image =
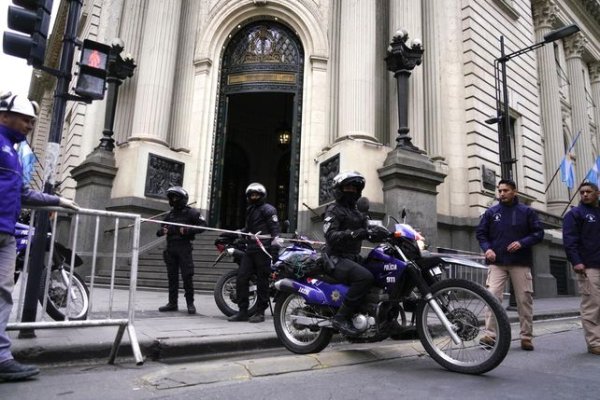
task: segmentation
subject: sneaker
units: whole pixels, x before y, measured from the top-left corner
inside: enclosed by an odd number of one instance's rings
[[[589,353],[596,355],[600,355],[600,346],[595,346],[597,347],[590,347],[588,350]]]
[[[158,308],[159,312],[165,312],[174,311],[178,311],[178,305],[173,303],[168,302],[165,306],[162,306]]]
[[[9,359],[0,364],[0,380],[9,381],[13,381],[26,379],[35,375],[39,374],[40,371],[38,367],[31,365],[27,365],[19,363],[13,359]]]
[[[484,336],[480,339],[479,344],[486,347],[494,347],[496,343],[496,340],[490,336],[486,336],[488,335]]]
[[[265,321],[264,313],[260,312],[257,312],[248,319],[249,322],[252,323],[260,323]]]
[[[249,319],[249,317],[247,311],[239,311],[239,312],[229,317],[228,320],[230,322],[235,322],[248,321]]]
[[[526,351],[533,351],[534,349],[534,347],[531,339],[522,339],[521,342],[521,348]]]
[[[196,309],[193,303],[192,304],[188,304],[187,307],[188,314],[193,315],[191,314],[196,314]]]

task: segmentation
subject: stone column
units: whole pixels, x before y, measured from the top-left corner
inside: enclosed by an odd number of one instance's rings
[[[189,116],[192,111],[194,73],[195,69],[193,62],[196,39],[196,33],[198,28],[200,2],[194,0],[190,1],[184,1],[181,14],[182,18],[182,22],[179,47],[179,52],[177,56],[176,78],[174,84],[172,119],[170,127],[171,138],[170,142],[173,149],[178,150],[189,151],[190,144],[188,139],[192,133],[192,127]]]
[[[433,0],[423,0],[423,17],[424,45],[426,50],[423,56],[424,84],[424,105],[422,113],[425,117],[425,149],[430,157],[434,161],[444,161],[442,146],[444,133],[442,128],[443,124],[442,115],[442,93],[441,46],[443,41],[448,39],[443,37],[441,25],[445,9],[437,2]]]
[[[143,32],[143,44],[139,60],[138,79],[134,113],[130,140],[146,140],[168,145],[170,114],[173,97],[173,91],[181,9],[181,0],[148,1]]]
[[[126,43],[125,53],[129,53],[139,64],[139,56],[142,39],[143,23],[143,18],[147,0],[128,0],[124,4],[119,37]],[[134,102],[136,97],[137,77],[136,73],[131,78],[125,81],[120,88],[114,129],[116,142],[121,143],[126,142],[131,133],[131,128],[133,117]]]
[[[596,144],[595,142],[597,151],[600,151],[600,60],[593,62],[589,64],[589,69],[591,85],[591,92],[593,101],[596,106],[593,111],[594,119],[596,126],[596,138],[595,136]]]
[[[408,104],[409,127],[415,145],[420,148],[425,148],[427,131],[425,121],[427,117],[425,114],[432,114],[439,115],[438,108],[432,109],[432,113],[423,112],[423,96],[424,74],[430,71],[418,68],[412,71],[410,82]],[[387,40],[393,37],[397,30],[404,29],[409,33],[411,39],[423,39],[422,19],[426,20],[422,14],[421,1],[405,0],[390,0],[389,7],[389,32]],[[389,118],[390,146],[394,146],[397,135],[398,124],[397,107],[397,91],[395,79],[390,74],[388,78]],[[434,47],[425,42],[426,52],[423,59],[427,61],[428,52]]]
[[[569,197],[566,186],[561,181],[560,176],[555,174],[566,151],[564,146],[558,74],[552,43],[537,49],[541,114],[542,135],[544,139],[546,184],[554,177],[554,179],[546,192],[548,211],[560,214],[564,208]],[[536,0],[532,4],[535,28],[536,42],[544,41],[544,35],[551,31],[556,18],[558,9],[554,1],[550,0]]]
[[[341,3],[340,55],[339,60],[339,95],[338,136],[351,135],[359,135],[376,137],[375,107],[377,98],[376,88],[377,64],[380,60],[376,60],[376,1],[346,0]]]
[[[585,89],[584,70],[587,67],[582,58],[583,51],[587,41],[580,32],[564,39],[564,44],[567,66],[568,78],[570,83],[569,92],[571,107],[573,138],[581,130],[581,134],[575,146],[576,160],[576,185],[578,185],[585,177],[592,165],[593,159],[587,109],[587,105]]]

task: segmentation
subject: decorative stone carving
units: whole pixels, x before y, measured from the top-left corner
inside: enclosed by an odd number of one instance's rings
[[[590,63],[588,67],[589,68],[590,80],[593,83],[600,83],[600,61],[595,61],[591,63]]]
[[[182,186],[183,182],[183,176],[185,164],[184,163],[169,159],[150,153],[148,157],[148,162],[145,187],[145,196],[165,199],[167,189],[172,186]]]
[[[577,57],[581,57],[584,49],[588,42],[586,38],[579,32],[568,37],[563,40],[564,47],[565,51],[565,55],[567,59]]]
[[[331,190],[333,178],[339,173],[340,163],[340,158],[339,153],[321,163],[319,169],[319,205],[323,204],[333,200],[334,198],[332,190]]]
[[[532,10],[535,29],[544,28],[553,28],[554,23],[557,19],[558,8],[554,0],[533,0],[532,3]]]

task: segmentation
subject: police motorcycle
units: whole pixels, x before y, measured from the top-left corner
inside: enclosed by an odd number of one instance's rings
[[[46,299],[46,312],[53,319],[57,321],[63,321],[68,314],[69,320],[86,320],[89,309],[89,290],[82,277],[71,269],[72,250],[54,240],[52,254],[52,263],[50,269],[44,266],[40,282],[39,303],[43,306]],[[35,228],[17,221],[15,228],[16,249],[17,255],[15,267],[15,283],[24,269],[27,247],[29,238],[33,237]],[[84,261],[75,253],[73,268],[81,265]],[[48,232],[48,244],[52,235]],[[70,296],[66,296],[70,288]],[[48,287],[45,286],[48,279]]]
[[[425,257],[419,244],[423,237],[409,224],[396,223],[390,231],[382,226],[370,226],[369,231],[379,244],[369,252],[363,264],[374,275],[375,281],[362,305],[352,318],[352,323],[359,334],[345,337],[350,342],[378,342],[388,338],[399,339],[406,323],[405,312],[412,313],[419,339],[427,353],[439,364],[450,371],[471,374],[482,374],[495,368],[503,361],[510,347],[511,331],[508,317],[498,301],[482,285],[463,279],[445,279],[443,271],[448,264],[471,265],[470,261],[452,257]],[[348,290],[347,286],[335,281],[330,274],[334,267],[325,253],[321,259],[309,252],[297,252],[282,262],[295,265],[296,271],[307,271],[293,276],[282,274],[273,286],[278,290],[274,315],[274,325],[278,338],[287,349],[298,354],[315,353],[325,349],[335,332],[332,321]],[[496,336],[493,346],[479,342],[486,334],[485,319],[495,326]]]
[[[215,241],[215,245],[219,253],[219,255],[213,264],[213,267],[226,258],[232,259],[238,266],[238,268],[229,271],[220,276],[215,285],[213,292],[213,296],[216,304],[220,311],[226,316],[232,316],[238,312],[236,284],[238,270],[243,255],[246,248],[246,240],[241,239],[237,233],[225,232],[220,235]],[[298,252],[305,251],[312,253],[316,253],[308,239],[296,233],[291,244],[281,250],[277,261],[271,267],[271,274],[269,275],[270,297],[273,298],[276,292],[272,285],[278,278],[278,272],[283,260],[287,259],[290,255]],[[253,315],[256,310],[257,294],[257,287],[256,276],[254,275],[250,278],[249,293],[249,307],[248,311],[249,315]],[[260,241],[256,242],[261,246]]]

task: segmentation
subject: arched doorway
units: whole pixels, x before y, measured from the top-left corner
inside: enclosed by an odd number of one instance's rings
[[[241,28],[231,39],[224,51],[222,64],[211,192],[210,225],[231,229],[239,228],[244,225],[244,189],[250,182],[261,182],[267,189],[268,197],[267,201],[276,206],[281,220],[289,219],[292,230],[296,227],[298,203],[300,132],[302,93],[303,50],[297,35],[282,23],[261,20],[252,22]]]

